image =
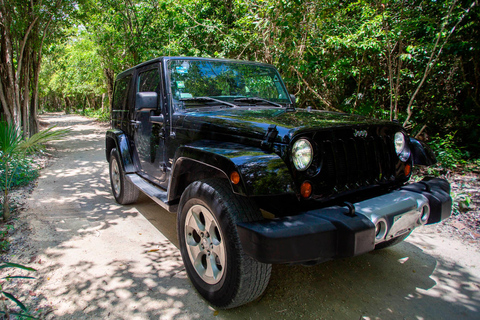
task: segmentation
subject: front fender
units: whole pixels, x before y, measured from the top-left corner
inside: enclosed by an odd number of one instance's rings
[[[177,149],[175,167],[177,167],[177,161],[181,161],[186,158],[193,159],[208,166],[213,167],[222,172],[228,178],[231,172],[235,170],[240,174],[241,182],[239,185],[232,185],[234,192],[249,196],[260,196],[286,194],[295,193],[293,180],[287,167],[282,159],[274,153],[269,153],[259,148],[250,147],[236,143],[212,141],[198,141],[194,143]]]
[[[417,140],[413,138],[410,138],[410,146],[412,154],[413,160],[413,165],[429,166],[435,164],[437,161],[435,155],[429,146],[425,143],[421,141]]]
[[[131,156],[129,139],[123,131],[116,129],[111,129],[106,132],[106,156],[108,161],[109,159],[111,150],[114,146],[117,150],[122,160],[122,164],[124,172],[129,173],[136,172],[135,166]]]

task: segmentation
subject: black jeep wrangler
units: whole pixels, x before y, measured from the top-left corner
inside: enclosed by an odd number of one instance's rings
[[[200,294],[213,305],[220,308],[231,308],[250,302],[262,294],[268,284],[272,263],[290,263],[311,264],[337,258],[350,257],[395,244],[405,239],[416,227],[441,221],[451,214],[450,184],[442,179],[428,179],[407,185],[414,165],[432,165],[436,160],[430,149],[421,142],[409,137],[398,123],[368,119],[354,115],[295,108],[295,96],[289,95],[277,70],[270,65],[250,62],[204,58],[162,57],[141,64],[119,74],[116,80],[112,105],[112,128],[106,134],[106,157],[109,162],[111,185],[116,201],[123,205],[135,202],[141,190],[169,212],[177,213],[177,227],[181,254],[189,277]]]

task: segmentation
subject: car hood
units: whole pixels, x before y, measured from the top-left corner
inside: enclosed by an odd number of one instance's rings
[[[214,134],[226,134],[241,137],[246,137],[263,140],[268,130],[274,126],[278,133],[276,140],[278,142],[287,142],[291,140],[295,135],[314,131],[327,130],[343,127],[362,127],[374,125],[392,125],[392,123],[384,121],[366,118],[361,116],[334,112],[321,111],[317,110],[309,111],[305,109],[297,109],[293,112],[277,108],[254,108],[243,107],[232,109],[223,109],[192,111],[185,113],[183,120],[183,127],[190,129],[195,129]]]

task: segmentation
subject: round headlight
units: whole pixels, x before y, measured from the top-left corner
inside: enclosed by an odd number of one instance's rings
[[[394,140],[395,150],[400,160],[404,162],[410,157],[410,151],[408,145],[407,146],[405,135],[401,132],[396,132],[394,138]]]
[[[400,132],[396,132],[394,138],[395,148],[397,155],[401,154],[401,153],[405,147],[405,136]]]
[[[295,168],[300,171],[304,171],[309,167],[312,162],[313,156],[313,149],[311,144],[308,140],[304,139],[298,139],[294,144],[292,150],[292,158]]]

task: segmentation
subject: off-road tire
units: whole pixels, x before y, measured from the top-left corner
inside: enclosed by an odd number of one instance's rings
[[[135,203],[137,200],[139,195],[139,191],[134,184],[129,181],[126,177],[121,165],[121,160],[115,147],[111,151],[110,155],[109,172],[112,191],[115,199],[118,203],[123,205],[128,204]]]
[[[194,182],[188,186],[182,195],[178,210],[177,229],[181,253],[189,278],[199,293],[210,303],[217,308],[226,309],[236,307],[252,301],[261,296],[268,284],[271,273],[271,265],[258,262],[243,252],[236,226],[236,222],[245,221],[256,221],[261,219],[262,215],[254,203],[243,197],[234,194],[228,182],[220,179],[209,179]],[[188,255],[192,253],[191,217],[193,209],[200,213],[194,217],[201,218],[204,214],[214,218],[210,225],[216,224],[218,228],[217,237],[221,240],[216,242],[225,248],[224,267],[220,262],[215,266],[222,267],[221,277],[217,279],[207,279],[198,272],[198,262],[195,268],[191,261],[205,261],[201,252],[196,256],[202,258],[194,260]],[[190,226],[186,220],[188,214],[189,215]],[[199,246],[202,238],[197,237]],[[188,245],[186,235],[190,234]],[[204,223],[204,229],[206,229],[208,223]],[[193,247],[197,246],[195,241]]]
[[[378,250],[386,248],[393,246],[402,242],[409,236],[411,232],[409,232],[405,234],[387,241],[375,245],[375,250]]]

